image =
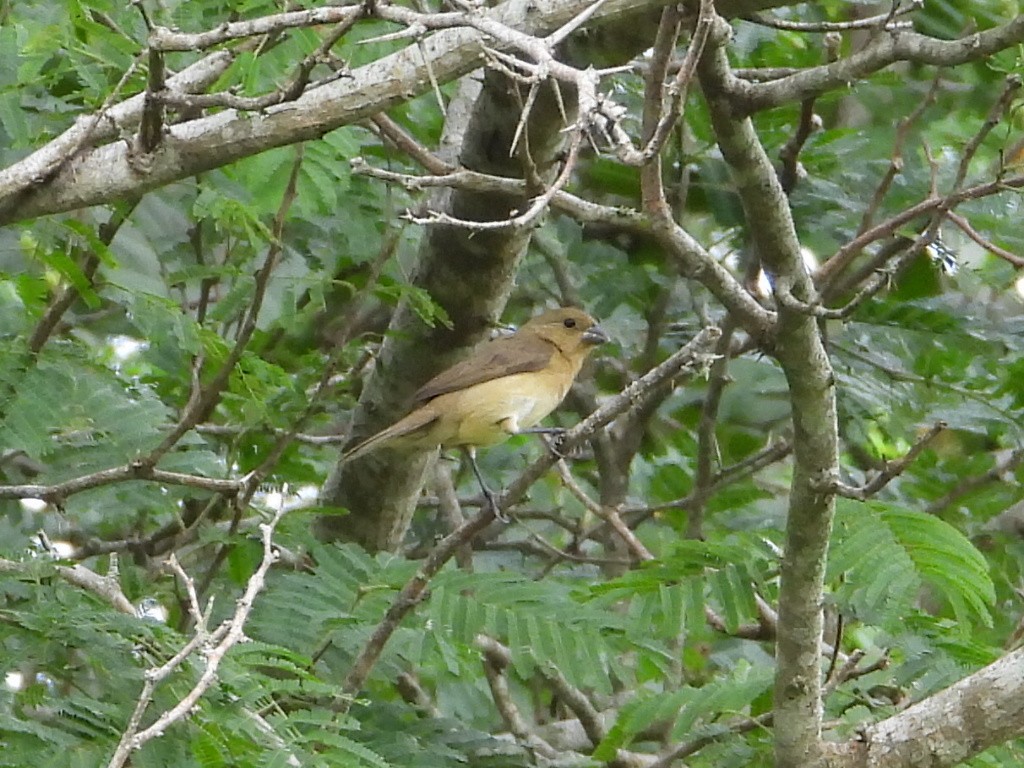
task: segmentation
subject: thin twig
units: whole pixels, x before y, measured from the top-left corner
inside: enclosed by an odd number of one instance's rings
[[[724,729],[715,733],[685,741],[666,751],[654,762],[646,768],[669,768],[678,761],[697,752],[710,744],[717,742],[729,736],[748,732],[757,729],[769,727],[773,722],[774,712],[768,712],[753,718],[748,717],[738,718],[725,724]]]
[[[912,0],[908,6],[899,7],[892,11],[861,19],[839,22],[818,21],[814,22],[803,22],[780,18],[761,13],[751,14],[744,20],[760,25],[780,30],[817,33],[840,32],[867,29],[882,29],[887,30],[911,28],[913,23],[909,21],[893,22],[894,15],[905,15],[923,8],[924,0]]]
[[[452,173],[455,169],[431,152],[412,135],[396,122],[385,114],[381,113],[370,118],[370,122],[377,130],[378,134],[408,156],[417,162],[430,173],[439,176]]]
[[[963,479],[943,496],[928,505],[926,511],[932,514],[940,514],[959,499],[983,486],[998,481],[1008,473],[1013,471],[1024,462],[1024,448],[1017,448],[1002,460],[997,461],[992,468],[981,474]]]
[[[976,231],[966,218],[952,211],[948,211],[946,217],[952,222],[973,241],[994,255],[1010,263],[1017,268],[1024,267],[1024,258],[996,245]]]
[[[454,532],[467,523],[461,507],[452,479],[450,463],[446,461],[439,461],[435,463],[433,485],[437,496],[438,504],[438,512],[446,525],[449,532]],[[473,571],[472,548],[467,545],[458,549],[455,554],[455,561],[461,569],[467,571]]]
[[[575,170],[581,142],[581,132],[577,129],[572,132],[563,167],[555,181],[531,201],[527,210],[506,220],[492,221],[474,221],[461,219],[439,211],[431,211],[425,216],[406,215],[408,219],[414,223],[422,225],[433,225],[456,226],[473,231],[483,231],[526,228],[535,223],[546,211],[553,198],[570,180]]]
[[[38,353],[52,334],[67,311],[81,295],[80,290],[71,282],[64,286],[47,307],[28,340],[27,347],[32,354]],[[118,207],[110,219],[98,228],[97,237],[103,245],[108,246],[123,224],[135,209],[138,201],[131,201],[126,205]],[[91,250],[87,255],[81,270],[85,284],[92,287],[100,262],[100,255]]]
[[[314,68],[325,60],[331,49],[362,17],[362,13],[356,13],[337,23],[317,48],[298,63],[291,78],[282,86],[259,96],[250,97],[240,96],[230,91],[223,91],[207,94],[193,94],[165,89],[154,91],[154,98],[165,105],[185,110],[206,109],[212,107],[221,107],[245,111],[261,111],[276,105],[296,100],[312,87],[326,84],[347,75],[342,67],[330,75],[313,83],[310,78]]]
[[[542,558],[552,565],[564,561],[625,569],[632,567],[636,563],[633,559],[605,557],[584,555],[557,548],[527,526],[523,526],[530,539],[511,541],[490,541],[482,542],[477,548],[481,550],[498,552],[507,551],[519,552],[524,555]]]
[[[230,40],[278,33],[287,29],[347,22],[353,17],[358,18],[364,11],[362,4],[342,6],[323,6],[307,10],[287,12],[249,20],[225,23],[212,30],[199,33],[185,33],[158,26],[153,28],[148,41],[150,48],[164,52],[179,51],[185,52],[203,50]]]
[[[558,754],[554,748],[535,733],[517,706],[511,693],[505,671],[512,661],[509,649],[486,635],[477,635],[473,644],[482,651],[484,669],[494,702],[507,728],[517,739],[529,748],[550,759]]]
[[[245,350],[257,326],[257,320],[270,280],[283,248],[282,234],[287,216],[295,197],[303,149],[301,144],[296,146],[296,161],[292,167],[273,226],[272,237],[264,263],[256,273],[253,297],[243,317],[235,343],[217,372],[210,379],[205,386],[195,382],[191,390],[189,399],[177,423],[159,445],[144,458],[145,463],[154,464],[174,447],[182,437],[207,417],[216,405],[224,388]]]
[[[160,736],[173,724],[183,720],[191,713],[201,697],[216,683],[220,665],[229,650],[244,638],[244,627],[252,610],[256,597],[263,590],[267,573],[279,556],[273,544],[273,534],[284,513],[281,509],[269,523],[260,525],[263,544],[263,558],[246,585],[245,591],[238,600],[233,614],[208,636],[199,623],[195,637],[168,662],[158,668],[147,671],[143,689],[134,711],[107,768],[120,768],[128,763],[132,753],[154,738]],[[195,656],[203,666],[203,670],[194,686],[173,706],[164,712],[147,728],[140,730],[143,715],[151,700],[155,687],[199,648],[203,651]]]
[[[126,480],[147,480],[162,484],[192,487],[232,496],[240,490],[241,482],[237,480],[218,479],[161,470],[140,462],[132,462],[125,465],[99,471],[51,485],[24,484],[20,485],[0,485],[0,499],[12,499],[33,498],[45,501],[59,507],[69,496],[91,489]]]
[[[616,509],[598,503],[590,498],[578,484],[572,476],[564,460],[558,460],[555,465],[562,481],[572,494],[583,502],[587,509],[604,521],[617,533],[637,561],[645,562],[655,559],[649,551],[624,522]]]
[[[252,428],[234,425],[212,424],[198,424],[195,428],[196,433],[222,437],[236,437],[253,432]],[[348,439],[346,434],[327,434],[321,435],[301,433],[291,435],[292,439],[296,442],[317,446],[324,446],[341,445]],[[277,436],[288,434],[289,430],[282,428],[265,427],[266,431],[270,434]]]
[[[547,663],[539,666],[539,672],[551,686],[560,701],[566,705],[577,717],[594,747],[605,738],[607,731],[600,713],[583,691],[572,685],[553,663]]]
[[[718,357],[712,365],[698,424],[698,442],[696,470],[688,513],[686,536],[697,540],[703,537],[704,510],[713,488],[715,480],[713,470],[715,461],[720,459],[716,434],[719,406],[726,387],[730,380],[728,376],[729,350],[735,329],[735,323],[728,317],[723,324],[723,333],[716,350]]]
[[[936,72],[927,94],[911,113],[901,120],[897,126],[889,166],[876,188],[871,200],[863,215],[857,233],[861,234],[870,227],[875,214],[880,207],[894,179],[903,169],[903,147],[911,129],[922,116],[929,106],[935,102],[942,80],[942,69]]]
[[[641,154],[645,162],[659,153],[674,126],[682,119],[685,98],[696,71],[696,67],[713,27],[714,7],[711,0],[700,0],[697,18],[687,51],[675,74],[673,82],[666,88],[667,104],[663,99],[660,81],[657,93],[660,109],[660,115],[650,132],[650,138],[642,149]],[[655,74],[649,80],[648,89],[650,92],[651,79],[659,75]]]
[[[867,483],[859,487],[849,486],[836,479],[821,484],[820,490],[833,493],[848,498],[864,501],[875,495],[894,479],[905,471],[937,436],[946,429],[946,423],[941,421],[935,424],[914,443],[904,456],[898,459],[885,462],[883,469]]]
[[[821,120],[814,114],[815,101],[814,97],[805,99],[801,103],[801,112],[796,131],[781,149],[779,155],[782,167],[779,173],[780,184],[787,195],[793,192],[800,178],[800,171],[799,154],[815,129],[821,129]]]
[[[961,156],[961,160],[952,187],[952,191],[960,191],[974,156],[984,140],[988,135],[1002,120],[1017,93],[1024,84],[1024,78],[1018,74],[1011,74],[1005,78],[1003,89],[999,97],[989,110],[985,120],[971,139],[965,144]]]
[[[354,661],[342,684],[341,693],[335,700],[332,707],[339,714],[347,713],[353,702],[353,698],[363,687],[386,644],[405,616],[422,598],[429,581],[459,549],[467,544],[495,520],[493,507],[485,506],[481,512],[439,542],[414,575],[401,589]]]
[[[173,552],[167,560],[167,566],[177,577],[184,586],[186,591],[188,612],[191,616],[197,632],[205,633],[207,629],[209,612],[204,613],[200,607],[198,593],[193,579],[183,569]]]

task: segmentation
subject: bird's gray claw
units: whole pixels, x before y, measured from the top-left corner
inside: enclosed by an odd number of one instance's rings
[[[546,433],[547,437],[545,443],[551,453],[559,460],[563,460],[570,457],[562,450],[562,445],[564,441],[567,430],[563,428],[556,428]]]

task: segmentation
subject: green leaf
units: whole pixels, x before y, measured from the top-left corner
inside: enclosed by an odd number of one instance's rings
[[[622,708],[614,724],[593,752],[593,757],[598,760],[607,761],[615,758],[617,750],[626,747],[645,729],[660,722],[674,718],[680,709],[700,695],[699,689],[686,686],[674,691],[658,694],[633,701]]]
[[[845,501],[839,505],[835,535],[829,556],[828,577],[832,581],[844,576],[837,597],[865,620],[900,621],[916,602],[920,585],[925,582],[949,601],[962,632],[967,634],[974,623],[991,626],[990,608],[995,603],[995,591],[984,556],[957,530],[937,517],[876,502],[861,504]]]

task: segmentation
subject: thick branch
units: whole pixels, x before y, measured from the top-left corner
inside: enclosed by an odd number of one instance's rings
[[[834,496],[819,491],[815,480],[838,473],[838,434],[833,373],[815,318],[780,305],[774,352],[787,378],[794,431],[794,462],[779,599],[779,633],[776,646],[777,669],[775,693],[776,754],[779,765],[821,766],[821,716],[820,645],[822,633],[821,609],[825,559],[834,510]],[[776,295],[785,292],[808,304],[815,300],[813,286],[802,259],[786,195],[748,117],[738,113],[723,88],[731,77],[722,35],[710,43],[699,69],[701,85],[707,100],[717,141],[731,170],[743,206],[750,237],[760,259],[775,277]]]
[[[0,174],[0,224],[129,197],[278,146],[319,138],[331,130],[364,119],[430,90],[432,78],[439,83],[449,82],[479,67],[485,59],[484,46],[508,47],[473,29],[442,30],[406,48],[353,71],[352,76],[309,90],[293,102],[268,109],[264,114],[241,114],[232,110],[169,127],[158,150],[147,158],[144,171],[132,155],[132,148],[120,141],[89,150],[69,160],[67,151],[58,152],[56,165],[64,164],[48,183],[29,189],[4,185],[5,174]],[[481,16],[529,35],[548,34],[589,8],[591,0],[510,0]],[[606,0],[593,15],[592,20],[607,20],[659,4],[660,0]],[[19,163],[6,172],[25,179],[27,170]],[[28,172],[27,177],[37,181],[42,174]]]
[[[119,140],[76,155],[83,146],[82,134],[92,135],[97,122],[121,122],[117,110],[122,106],[134,116],[141,110],[142,94],[107,112],[102,121],[96,115],[80,118],[81,129],[70,132],[0,174],[0,224],[138,196],[150,190],[273,148],[318,138],[332,130],[364,119],[430,90],[435,82],[442,85],[477,69],[485,60],[485,47],[505,48],[477,30],[463,28],[440,31],[354,71],[351,76],[309,90],[300,98],[257,115],[230,110],[170,127],[158,151],[139,164],[133,148]],[[584,15],[588,25],[602,24],[662,7],[667,0],[605,0],[591,11],[592,0],[511,0],[477,15],[528,35],[545,35]],[[255,21],[218,28],[208,37],[185,36],[179,42],[168,30],[155,30],[154,39],[163,50],[213,44],[220,40],[260,33]],[[234,60],[231,52],[219,51],[203,60],[201,83],[193,82],[200,72],[168,79],[169,87],[185,92],[203,91],[210,82],[205,75]],[[724,0],[720,13],[747,13],[780,4],[777,0]],[[347,18],[349,9],[326,9],[299,13],[299,26]],[[280,16],[271,18],[269,29],[281,29]],[[102,135],[108,141],[118,132],[108,130]]]
[[[114,139],[123,131],[135,126],[141,118],[146,95],[141,93],[111,107],[77,119],[74,125],[58,137],[19,162],[0,171],[0,219],[5,219],[11,213],[10,221],[22,217],[17,211],[22,195],[55,174],[83,148]],[[219,78],[235,59],[234,53],[220,50],[198,61],[167,80],[166,86],[180,93],[194,93],[203,91]]]
[[[988,748],[1024,734],[1024,650],[1017,650],[948,688],[865,730],[858,738],[841,745],[829,745],[827,763],[830,768],[939,768],[960,764]]]
[[[947,67],[979,60],[1024,41],[1024,15],[1019,15],[1005,25],[950,41],[940,40],[906,30],[891,30],[886,34],[879,34],[861,50],[845,59],[824,66],[808,69],[767,83],[749,83],[731,74],[721,85],[730,95],[738,112],[747,114],[820,95],[831,90],[842,88],[899,61]]]

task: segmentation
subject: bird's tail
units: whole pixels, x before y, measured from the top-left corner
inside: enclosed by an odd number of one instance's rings
[[[373,435],[342,454],[342,462],[347,462],[366,455],[388,444],[395,448],[404,447],[412,448],[420,446],[417,438],[437,420],[438,416],[422,408],[405,417],[389,427]]]

